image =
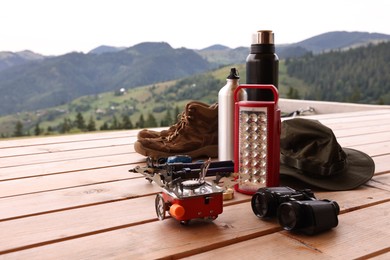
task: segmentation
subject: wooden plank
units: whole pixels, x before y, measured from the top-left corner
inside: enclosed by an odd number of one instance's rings
[[[390,191],[390,171],[387,172],[389,173],[384,174],[380,174],[373,177],[367,184],[367,186],[373,187],[384,190]]]
[[[68,151],[87,150],[105,147],[109,147],[121,145],[131,145],[135,142],[136,138],[134,137],[120,137],[116,138],[102,139],[91,140],[76,142],[72,142],[49,144],[45,144],[30,146],[19,147],[15,147],[0,149],[0,158],[10,157],[15,156],[23,156],[35,154],[40,154],[38,155],[43,156],[46,154],[56,153]]]
[[[375,172],[376,174],[383,173],[389,173],[390,171],[389,166],[390,158],[390,154],[385,154],[387,155],[379,156],[375,156],[371,158],[374,160],[375,166]]]
[[[374,126],[370,125],[370,126],[365,125],[365,126],[354,127],[346,129],[340,129],[332,128],[333,131],[337,139],[338,138],[351,136],[368,134],[379,133],[387,132],[388,134],[390,131],[390,123],[388,124],[384,124],[380,121],[379,124]]]
[[[66,161],[70,160],[90,158],[115,155],[128,154],[134,152],[134,148],[133,145],[127,144],[126,145],[122,145],[107,147],[99,147],[91,149],[81,150],[67,151],[44,154],[33,154],[25,155],[22,157],[18,156],[14,157],[9,157],[1,158],[0,169],[3,168],[28,165],[50,162]]]
[[[330,257],[317,249],[305,244],[304,242],[295,240],[290,238],[281,232],[278,232],[241,242],[235,243],[231,245],[194,255],[185,257],[182,259],[195,259],[199,260],[204,259],[204,260],[215,259],[233,260],[240,259],[319,259],[317,260],[325,259],[329,259]]]
[[[358,120],[354,120],[346,118],[347,119],[338,119],[341,121],[321,121],[320,119],[320,122],[326,126],[330,127],[332,129],[354,129],[362,127],[367,126],[377,127],[383,125],[388,125],[388,123],[386,123],[386,120],[389,120],[389,116],[385,117],[384,116],[377,118],[373,118],[370,120],[366,120],[362,119]]]
[[[374,127],[374,126],[389,125],[390,115],[390,110],[388,110],[384,113],[376,113],[376,111],[371,111],[371,113],[363,116],[359,116],[355,113],[351,113],[350,115],[346,114],[345,116],[341,116],[337,114],[322,115],[310,116],[305,116],[300,118],[308,119],[312,119],[319,120],[323,124],[333,129],[355,129],[359,127],[371,126]]]
[[[364,121],[348,122],[349,123],[344,122],[340,122],[331,124],[331,123],[322,122],[324,125],[328,127],[337,132],[339,130],[350,130],[352,134],[353,132],[362,127],[368,127],[366,126],[372,127],[373,131],[376,127],[380,127],[384,125],[388,126],[389,125],[388,123],[384,123],[383,120],[390,120],[387,118],[384,119],[368,121]]]
[[[116,182],[110,182],[101,184],[89,185],[47,192],[43,192],[17,196],[9,197],[0,199],[0,220],[12,218],[19,218],[25,216],[33,215],[56,211],[64,210],[97,204],[106,203],[154,194],[161,191],[161,188],[156,185],[150,183],[142,178],[135,178],[137,179],[124,180]]]
[[[378,143],[386,142],[390,142],[390,133],[388,132],[381,132],[377,133],[367,134],[353,135],[351,136],[338,138],[337,141],[341,144],[346,147],[362,145],[369,144],[371,145],[374,144],[378,145]]]
[[[108,155],[100,157],[77,159],[70,161],[59,161],[36,164],[24,165],[22,166],[3,168],[0,171],[0,180],[8,180],[12,179],[46,175],[53,174],[63,173],[72,171],[76,171],[116,166],[127,165],[131,167],[132,163],[137,164],[145,162],[145,157],[136,153],[131,153],[127,154],[112,155]]]
[[[10,257],[16,257],[24,259],[35,259],[39,256],[48,255],[70,259],[75,258],[106,258],[111,257],[129,259],[135,259],[178,258],[192,255],[268,235],[281,230],[276,221],[263,221],[255,217],[247,203],[242,203],[227,207],[225,212],[213,222],[195,221],[187,226],[180,225],[176,220],[171,219],[139,225],[60,242],[15,252],[8,255]],[[340,223],[338,227],[328,232],[312,237],[296,235],[283,231],[282,234],[301,243],[309,246],[325,255],[346,259],[363,256],[370,252],[382,250],[389,246],[387,239],[390,235],[388,217],[382,212],[390,206],[390,201],[360,210],[359,214],[352,212],[338,216]],[[277,251],[281,243],[274,243],[272,249],[261,246],[264,250]],[[258,258],[258,251],[252,255],[253,250],[247,250],[243,253]],[[229,256],[222,253],[219,258],[224,258]]]
[[[380,109],[376,110],[371,110],[361,111],[349,112],[337,113],[321,114],[317,114],[304,116],[305,118],[309,118],[321,120],[329,120],[329,121],[341,119],[346,118],[360,118],[364,117],[365,118],[369,118],[373,116],[377,116],[388,115],[390,114],[390,109]]]
[[[108,167],[103,168],[82,170],[78,171],[34,177],[17,179],[0,182],[0,198],[22,195],[36,193],[46,191],[51,191],[94,184],[98,184],[108,182],[124,180],[134,178],[139,178],[143,175],[128,172],[129,169],[134,168],[130,165],[124,165],[120,166]]]
[[[359,145],[349,145],[349,147],[363,152],[371,156],[372,157],[376,156],[380,156],[389,154],[390,150],[390,141],[385,141],[383,142],[374,143]],[[341,139],[340,144],[342,146],[344,146]]]
[[[22,147],[40,145],[56,144],[63,143],[75,142],[92,141],[90,140],[108,139],[122,137],[132,137],[136,136],[140,129],[135,129],[133,130],[127,130],[105,131],[91,132],[79,134],[60,135],[52,136],[28,137],[24,137],[6,140],[2,139],[0,141],[0,149],[6,148],[17,147]]]
[[[5,251],[11,251],[23,248],[33,247],[35,245],[51,243],[58,240],[69,239],[77,236],[104,232],[108,230],[113,230],[157,220],[154,205],[155,196],[148,196],[139,198],[126,200],[86,207],[40,215],[32,217],[0,222],[0,228],[2,231],[2,236],[0,236],[0,255]]]
[[[371,258],[369,259],[376,260],[386,260],[390,259],[390,248],[386,249],[388,250],[383,250],[383,252],[376,252],[376,253],[369,256]]]
[[[353,212],[339,216],[339,226],[329,232],[324,233],[316,236],[310,236],[298,235],[284,231],[238,243],[189,257],[186,259],[237,259],[237,257],[244,259],[255,259],[261,257],[263,259],[281,259],[293,257],[299,259],[328,259],[332,258],[341,259],[349,259],[364,258],[372,255],[381,254],[390,250],[390,245],[388,239],[390,236],[390,226],[386,216],[383,211],[390,207],[390,203],[385,203],[361,210],[361,212]]]

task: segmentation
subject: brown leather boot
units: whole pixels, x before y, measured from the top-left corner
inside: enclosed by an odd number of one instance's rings
[[[136,152],[146,156],[157,158],[183,154],[188,155],[194,158],[201,156],[216,157],[218,156],[218,105],[206,106],[203,105],[198,102],[191,102],[187,104],[180,120],[176,125],[177,127],[170,133],[166,136],[161,136],[157,138],[143,138],[134,143],[134,148]]]
[[[160,131],[161,132],[148,129],[144,129],[139,132],[138,131],[137,137],[138,141],[139,139],[150,138],[155,138],[166,137],[173,133],[174,133],[177,128],[181,123],[181,119],[185,113],[185,111],[181,112],[183,113],[177,115],[177,123],[169,127],[169,129]],[[190,103],[194,105],[197,104],[197,105],[207,107],[215,106],[218,104],[214,104],[210,106],[207,104],[197,101],[191,101]]]

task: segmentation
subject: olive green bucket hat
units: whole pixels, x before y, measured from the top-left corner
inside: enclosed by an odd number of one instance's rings
[[[280,163],[280,174],[291,176],[310,185],[327,190],[348,190],[356,188],[365,183],[372,178],[375,170],[375,164],[371,157],[360,151],[349,148],[342,148],[338,143],[334,134],[331,129],[316,120],[305,119],[301,118],[296,118],[282,121],[280,143],[281,152]]]

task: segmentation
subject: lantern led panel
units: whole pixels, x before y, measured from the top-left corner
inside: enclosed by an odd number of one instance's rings
[[[274,93],[275,101],[241,101],[235,100],[235,159],[234,157],[235,170],[238,174],[238,185],[236,185],[236,190],[243,193],[249,194],[253,194],[261,187],[279,186],[279,162],[280,150],[279,146],[280,140],[280,111],[277,105],[278,94],[276,88],[272,85],[240,85],[237,89],[246,88],[252,88],[271,89]]]
[[[267,112],[265,108],[250,108],[240,107],[239,118],[240,125],[239,132],[239,172],[247,174],[249,178],[245,181],[253,183],[257,183],[265,185],[266,181],[267,165]]]

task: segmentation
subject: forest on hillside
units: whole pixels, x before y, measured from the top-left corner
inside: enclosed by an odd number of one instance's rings
[[[167,87],[163,87],[156,85],[141,87],[136,90],[131,90],[127,93],[114,92],[106,93],[100,96],[86,96],[73,101],[65,106],[44,110],[37,113],[31,112],[20,113],[11,118],[12,122],[8,121],[0,121],[0,138],[17,137],[33,135],[49,135],[58,133],[62,134],[104,130],[111,130],[160,127],[173,125],[178,119],[177,117],[184,107],[182,103],[186,103],[192,100],[196,100],[211,104],[217,102],[218,90],[226,83],[208,73],[188,77],[169,83]],[[136,91],[140,93],[136,95]]]
[[[305,99],[328,101],[333,101],[374,104],[390,104],[390,42],[375,44],[371,44],[365,47],[357,48],[346,51],[340,50],[332,51],[318,55],[308,54],[299,58],[286,59],[287,72],[289,76],[301,79],[312,87],[305,93],[299,93],[299,97]]]

